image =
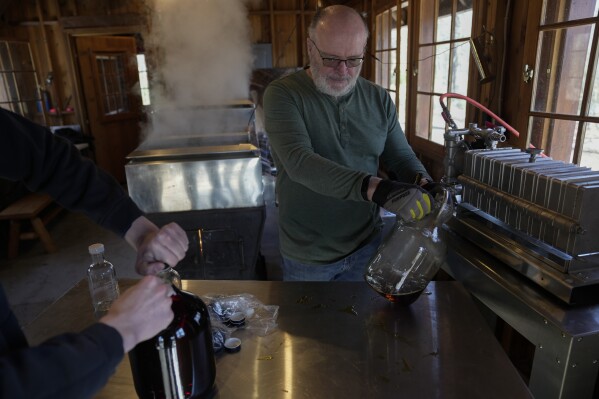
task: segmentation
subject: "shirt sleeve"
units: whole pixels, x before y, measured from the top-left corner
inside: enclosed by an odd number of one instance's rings
[[[54,337],[35,347],[14,350],[0,357],[0,398],[47,398],[78,399],[91,397],[105,385],[124,356],[122,338],[114,328],[101,323],[97,323],[78,334],[65,334]]]
[[[68,141],[54,135],[46,128],[36,124],[16,114],[0,108],[0,177],[15,181],[22,181],[30,191],[47,193],[55,199],[57,203],[70,210],[81,211],[98,224],[122,236],[126,233],[133,221],[143,214],[115,179],[107,173],[101,170],[90,160],[81,156],[78,150]]]

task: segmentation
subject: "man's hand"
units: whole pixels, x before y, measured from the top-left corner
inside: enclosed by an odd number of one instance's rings
[[[431,198],[427,191],[417,185],[402,183],[390,180],[380,180],[372,196],[372,201],[406,221],[419,220],[431,211]]]
[[[145,217],[142,216],[135,220],[125,236],[126,240],[136,248],[137,252],[136,269],[138,273],[142,275],[155,274],[163,269],[165,263],[174,267],[179,261],[183,259],[188,248],[189,242],[188,238],[184,230],[177,223],[171,223],[164,226],[160,229]]]
[[[156,276],[146,276],[138,283],[129,289],[113,303],[107,314],[98,321],[116,329],[123,339],[124,352],[127,352],[140,342],[151,338],[167,327],[174,317],[171,307],[173,290],[171,286]]]

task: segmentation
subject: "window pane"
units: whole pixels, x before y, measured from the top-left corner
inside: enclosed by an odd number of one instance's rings
[[[384,88],[388,88],[389,86],[389,53],[388,51],[384,51],[380,54],[382,62],[381,77],[381,81],[380,85]]]
[[[408,79],[407,72],[408,65],[407,62],[408,56],[407,52],[408,42],[408,28],[406,24],[400,28],[400,63],[398,66],[399,94],[398,116],[404,130],[406,126],[406,115],[407,93],[407,83]]]
[[[382,46],[383,24],[384,13],[383,13],[376,16],[376,49],[379,50],[383,48]]]
[[[599,1],[595,0],[544,0],[543,13],[541,20],[541,25],[574,20],[597,16],[598,11]]]
[[[452,98],[448,98],[447,102],[452,118],[458,127],[459,128],[463,128],[467,127],[466,124],[466,101],[460,99]]]
[[[148,88],[149,85],[148,82],[147,72],[140,72],[139,75],[139,79],[140,87],[143,88]]]
[[[418,91],[432,92],[433,72],[433,61],[434,57],[432,57],[434,46],[424,46],[419,49],[418,76],[418,83],[417,87]]]
[[[470,56],[470,41],[456,44],[452,52],[452,76],[449,91],[463,94],[467,94],[468,79],[469,75]]]
[[[454,35],[454,39],[466,38],[471,36],[472,24],[472,0],[462,0],[458,2],[455,25]]]
[[[383,50],[384,49],[388,49],[390,46],[389,38],[390,36],[389,15],[389,11],[385,11],[382,15],[382,29],[379,49]]]
[[[590,101],[589,114],[591,116],[599,116],[599,73],[596,70],[593,84]]]
[[[8,50],[8,44],[7,42],[4,42],[0,43],[0,71],[13,71],[12,64]]]
[[[583,148],[580,164],[582,166],[590,167],[594,170],[599,170],[599,124],[595,123],[585,123],[585,128]]]
[[[444,119],[441,115],[442,109],[439,100],[439,96],[433,96],[432,99],[433,104],[432,111],[432,132],[430,140],[436,143],[443,145],[444,143],[445,123]]]
[[[143,89],[143,88],[141,89],[142,103],[144,105],[148,105],[151,103],[149,90],[147,89]]]
[[[96,61],[99,75],[101,76],[100,88],[103,99],[104,115],[113,115],[128,112],[129,108],[127,93],[127,87],[126,83],[124,61],[125,63],[124,55],[120,54],[116,55],[96,55]]]
[[[4,80],[4,88],[6,91],[6,95],[8,99],[8,101],[18,101],[19,99],[17,86],[15,80],[14,74],[12,73],[5,73],[7,74],[3,74]]]
[[[7,83],[7,78],[8,74],[4,72],[0,72],[0,103],[10,101],[8,88]]]
[[[22,101],[34,101],[38,99],[37,90],[35,76],[33,72],[17,72],[14,73],[16,84],[18,88],[19,94],[19,99]]]
[[[9,42],[9,50],[11,54],[13,67],[17,71],[33,71],[33,64],[29,48],[29,44],[27,43]]]
[[[138,71],[141,72],[147,71],[146,63],[144,54],[139,54],[135,57],[137,58],[138,67]]]
[[[576,135],[578,128],[578,121],[562,120],[549,118],[531,117],[530,130],[531,144],[538,148],[544,149],[544,153],[555,159],[570,163],[573,162],[573,158]]]
[[[0,106],[13,111],[41,124],[45,124],[39,88],[28,42],[0,41]],[[47,91],[44,98],[44,103],[48,104],[48,110],[51,106],[49,94]]]
[[[436,41],[445,41],[451,39],[452,9],[452,0],[439,0],[438,7],[438,14],[436,32]],[[424,3],[429,3],[425,1]]]
[[[444,93],[448,91],[448,73],[449,75],[450,45],[448,44],[436,45],[435,48],[436,56],[434,57],[435,61],[434,88],[434,92],[439,93]]]
[[[382,53],[379,52],[375,53],[375,54],[378,59],[375,60],[375,83],[380,85],[384,87],[382,84],[382,75],[383,77],[382,71],[383,67],[382,58]]]
[[[594,26],[590,25],[584,25],[575,27],[545,31],[540,33],[537,66],[537,77],[535,81],[535,94],[532,106],[532,111],[558,113],[576,115],[580,113],[580,109],[586,77],[589,56]]]
[[[397,46],[397,25],[398,27],[397,20],[397,7],[395,6],[388,12],[390,12],[391,22],[390,43],[390,47],[392,48],[396,48]]]
[[[416,134],[417,136],[425,139],[429,139],[430,130],[429,119],[429,115],[431,115],[431,96],[428,95],[418,94],[417,97],[416,123]]]
[[[395,91],[397,90],[397,54],[396,50],[393,50],[389,52],[389,84],[388,89]]]

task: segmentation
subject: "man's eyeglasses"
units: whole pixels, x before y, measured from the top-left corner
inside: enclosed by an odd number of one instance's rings
[[[357,67],[363,63],[364,57],[356,57],[352,58],[344,59],[329,57],[324,57],[321,52],[316,45],[314,41],[310,38],[308,38],[312,43],[318,52],[320,57],[322,60],[323,66],[328,67],[335,68],[339,66],[341,62],[344,62],[347,68],[352,68]]]

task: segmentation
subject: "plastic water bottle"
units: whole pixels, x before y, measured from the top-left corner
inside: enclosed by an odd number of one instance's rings
[[[92,262],[87,271],[89,287],[95,316],[98,319],[105,315],[111,305],[119,296],[119,290],[118,283],[114,266],[104,258],[104,245],[100,243],[89,245],[88,249],[92,258]]]

